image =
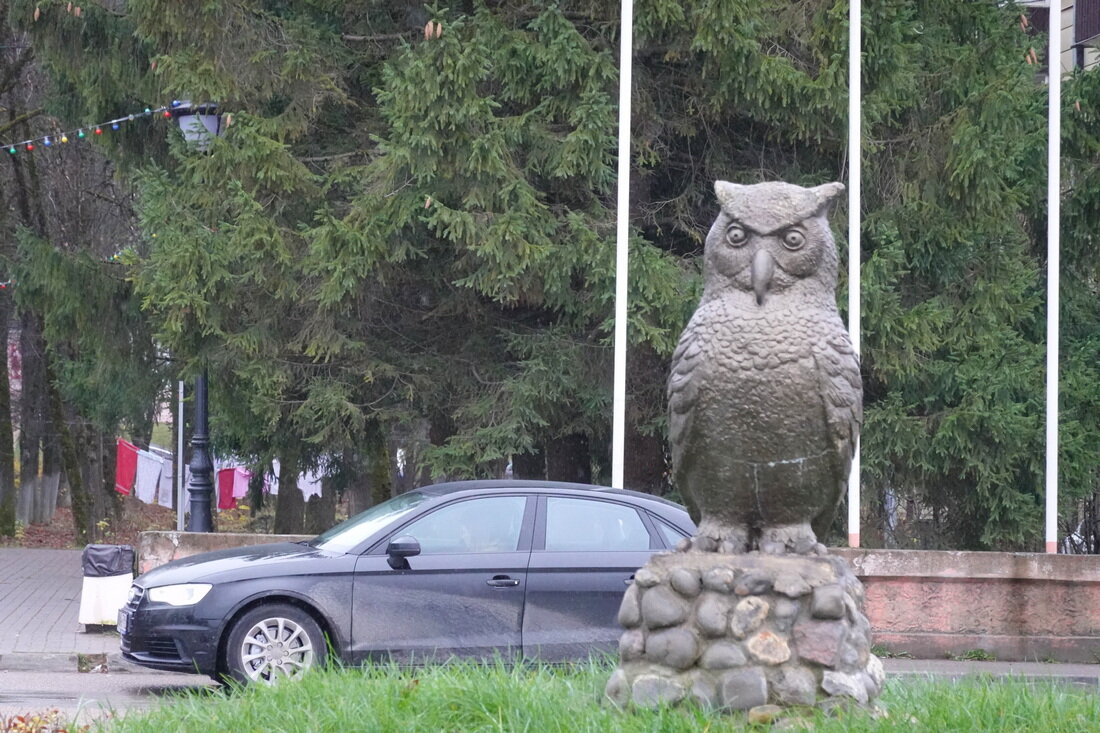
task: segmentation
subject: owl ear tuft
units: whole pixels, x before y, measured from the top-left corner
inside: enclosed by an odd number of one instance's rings
[[[837,182],[830,182],[832,183],[823,184],[812,189],[817,198],[819,203],[819,207],[824,207],[845,190],[844,184]]]
[[[726,181],[718,180],[714,183],[715,194],[720,204],[724,209],[734,200],[738,197],[740,191],[744,186]]]

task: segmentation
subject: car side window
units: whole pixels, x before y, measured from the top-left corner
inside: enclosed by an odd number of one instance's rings
[[[661,519],[655,518],[655,524],[664,540],[667,547],[672,548],[676,547],[681,540],[690,536]]]
[[[526,498],[521,496],[503,496],[466,500],[447,505],[411,523],[398,531],[397,535],[410,535],[419,541],[422,554],[508,552],[517,550],[522,527]]]
[[[546,497],[546,528],[545,551],[613,551],[650,550],[650,535],[638,512],[632,507],[610,502],[564,497]]]

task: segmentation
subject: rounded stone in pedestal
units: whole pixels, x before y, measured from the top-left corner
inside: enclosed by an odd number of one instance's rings
[[[635,584],[631,584],[626,590],[618,614],[618,623],[625,628],[629,629],[637,627],[641,622],[642,615],[640,601],[640,591],[639,586]]]
[[[706,709],[712,709],[719,707],[719,701],[717,684],[707,675],[696,675],[693,680],[690,695],[695,702]]]
[[[800,605],[797,601],[784,597],[780,597],[775,600],[772,612],[773,622],[776,629],[785,632],[789,632],[800,610]]]
[[[648,566],[640,568],[635,574],[634,584],[644,588],[656,587],[661,581],[661,577]]]
[[[790,648],[783,638],[768,630],[763,630],[747,641],[745,645],[750,654],[758,661],[767,665],[778,665],[787,661],[791,655]]]
[[[771,677],[772,681],[771,689],[774,697],[781,703],[787,705],[812,705],[816,702],[817,690],[817,679],[811,670],[803,666],[790,664],[782,666],[775,670]]]
[[[702,576],[702,583],[707,589],[721,593],[728,593],[732,591],[735,585],[736,577],[732,569],[725,567],[714,567],[705,571]]]
[[[863,704],[868,703],[867,690],[864,681],[858,676],[830,670],[824,673],[821,685],[822,689],[831,695],[842,697],[849,697]]]
[[[643,632],[639,629],[633,629],[625,632],[621,635],[618,648],[621,660],[625,662],[634,661],[640,659],[644,656],[645,648],[645,637]]]
[[[673,669],[682,670],[691,667],[699,656],[699,643],[694,633],[683,627],[678,627],[652,632],[645,643],[645,656],[651,662],[663,665]]]
[[[643,674],[636,678],[631,687],[632,698],[635,703],[644,707],[652,707],[663,704],[669,704],[678,702],[686,697],[687,691],[682,684],[672,679],[652,674]]]
[[[605,697],[618,707],[624,707],[630,702],[631,692],[629,681],[626,672],[621,668],[617,668],[611,676],[605,688]]]
[[[826,584],[813,589],[813,597],[811,605],[811,614],[815,619],[830,620],[844,619],[845,611],[844,598],[845,594],[844,589],[838,584]]]
[[[712,593],[707,593],[702,597],[696,609],[696,622],[701,633],[708,637],[721,637],[727,633],[727,626],[730,610],[730,602],[728,596]]]
[[[758,596],[751,596],[741,599],[734,608],[729,627],[731,634],[736,638],[740,639],[755,631],[762,625],[770,610],[769,602]]]
[[[791,638],[800,657],[826,667],[835,667],[839,661],[841,646],[845,638],[846,628],[842,621],[819,621],[803,618],[794,625]]]
[[[641,603],[642,617],[646,626],[652,629],[662,628],[677,625],[686,619],[688,612],[688,603],[668,587],[661,585],[647,590],[642,597]]]
[[[719,641],[710,645],[703,654],[698,665],[705,670],[717,670],[734,668],[745,665],[747,660],[743,652],[737,644],[727,641]]]
[[[764,672],[758,667],[751,667],[729,671],[721,675],[718,682],[719,701],[721,706],[728,709],[745,710],[767,703],[767,682]]]
[[[673,589],[683,596],[689,598],[693,598],[699,595],[702,586],[700,576],[698,572],[687,568],[675,568],[670,572],[669,581]]]
[[[790,598],[797,598],[810,593],[811,589],[810,585],[798,574],[793,572],[781,572],[776,577],[774,583],[774,591]]]
[[[868,661],[863,673],[865,676],[865,683],[868,693],[868,698],[872,699],[880,694],[885,681],[885,672],[881,661],[876,655],[869,655]]]

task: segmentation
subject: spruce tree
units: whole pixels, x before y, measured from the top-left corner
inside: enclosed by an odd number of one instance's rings
[[[618,3],[440,4],[314,1],[214,0],[197,7],[168,0],[136,0],[86,8],[78,19],[60,2],[18,1],[16,17],[48,59],[56,85],[82,114],[139,108],[170,98],[217,101],[233,123],[203,156],[152,123],[117,140],[116,158],[139,182],[142,240],[131,261],[134,283],[162,344],[193,373],[205,366],[212,376],[218,440],[252,456],[300,455],[304,466],[332,456],[375,456],[373,432],[431,437],[426,460],[436,476],[495,475],[511,455],[531,474],[562,465],[605,476],[610,401]],[[1033,45],[1011,4],[878,0],[864,3],[865,166],[863,232],[864,509],[867,541],[918,547],[1039,549],[1042,513],[1044,89],[1027,60]],[[633,140],[629,413],[633,446],[649,445],[650,485],[659,488],[667,357],[698,296],[698,255],[715,209],[711,181],[784,179],[809,186],[846,176],[847,3],[839,1],[648,0],[637,4]],[[1066,207],[1067,252],[1063,461],[1069,501],[1096,491],[1095,259],[1092,187],[1095,81],[1084,73],[1072,82],[1065,154],[1072,185]],[[842,206],[833,220],[841,232],[848,214]]]

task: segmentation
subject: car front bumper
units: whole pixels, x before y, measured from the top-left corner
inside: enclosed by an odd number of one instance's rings
[[[119,612],[118,624],[122,656],[127,660],[152,669],[213,675],[217,674],[217,656],[221,621],[196,617],[195,607],[172,607],[139,603],[136,607],[128,603]]]

